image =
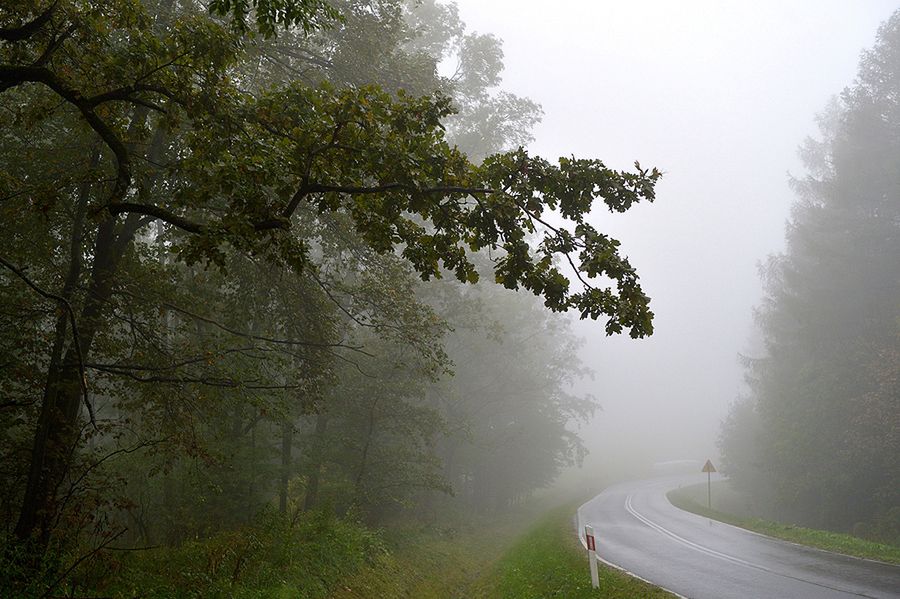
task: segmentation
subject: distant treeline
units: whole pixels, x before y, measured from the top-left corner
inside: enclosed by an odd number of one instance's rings
[[[815,527],[832,528],[900,544],[900,12],[896,12],[880,29],[875,47],[863,54],[856,79],[820,116],[821,139],[808,141],[801,150],[809,175],[792,181],[797,197],[787,229],[787,247],[784,253],[770,258],[763,271],[767,294],[756,315],[764,343],[762,352],[745,357],[750,394],[734,406],[722,432],[721,443],[727,470],[735,484],[754,497],[761,509],[780,518]]]

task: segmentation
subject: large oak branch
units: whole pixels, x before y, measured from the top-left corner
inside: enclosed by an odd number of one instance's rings
[[[117,164],[117,178],[111,198],[111,202],[117,202],[124,198],[131,183],[130,156],[125,145],[113,129],[97,115],[94,109],[97,103],[83,96],[80,91],[71,87],[47,68],[38,66],[22,66],[0,65],[0,82],[7,88],[31,82],[44,84],[63,99],[78,109],[89,126],[95,131],[114,154]]]
[[[25,40],[33,35],[49,21],[58,3],[58,0],[54,0],[54,2],[43,12],[34,19],[19,26],[4,28],[0,28],[0,40],[11,42],[15,42]]]

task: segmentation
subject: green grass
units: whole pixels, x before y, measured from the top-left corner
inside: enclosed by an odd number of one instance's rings
[[[595,598],[618,598],[623,599],[665,597],[673,597],[669,593],[600,563],[600,589],[592,589],[586,553],[577,539],[570,519],[577,506],[570,504],[550,511],[519,539],[469,591],[472,599],[531,599],[560,598],[566,599]]]
[[[707,483],[671,490],[667,495],[671,503],[680,509],[776,538],[808,546],[852,556],[900,564],[900,547],[873,542],[846,534],[806,528],[752,517],[743,516],[707,507]],[[732,493],[725,482],[713,483],[714,504],[717,496]]]
[[[456,530],[411,531],[390,541],[397,548],[349,579],[332,595],[332,599],[353,599],[413,597],[417,599],[475,599],[616,598],[620,599],[673,597],[667,592],[600,564],[601,588],[591,589],[587,557],[573,530],[571,518],[577,506],[574,502],[547,510],[546,505],[484,519]]]
[[[518,523],[529,518],[528,514],[519,513],[491,522],[487,520],[451,528],[410,528],[403,530],[393,530],[388,533],[390,552],[378,555],[375,561],[346,580],[332,595],[331,599],[411,598],[422,599],[468,599],[468,587],[482,575],[485,564],[497,559],[513,542],[520,529]]]
[[[330,599],[410,598],[421,599],[471,599],[472,586],[486,574],[494,563],[551,507],[559,505],[560,499],[553,494],[499,514],[479,515],[464,510],[440,509],[440,524],[428,526],[412,524],[398,527],[393,525],[383,532],[389,553],[378,556],[377,560],[346,580]]]
[[[60,593],[108,597],[260,599],[264,598],[319,599],[381,599],[404,598],[427,599],[632,598],[672,597],[666,592],[601,564],[601,589],[591,589],[587,557],[574,532],[571,520],[578,504],[569,502],[559,507],[559,499],[546,498],[500,515],[473,517],[469,514],[445,518],[453,527],[409,525],[373,532],[352,519],[337,518],[324,513],[310,513],[294,524],[272,513],[252,526],[176,546],[136,552],[110,552],[80,569]]]
[[[133,552],[108,552],[79,570],[57,596],[99,596],[113,598],[191,599],[200,597],[214,599],[260,599],[264,598],[327,599],[346,577],[388,554],[379,534],[367,529],[351,518],[338,518],[326,512],[310,512],[294,524],[274,513],[263,514],[254,525],[233,531],[223,532],[207,539],[187,542],[177,547],[165,547]]]

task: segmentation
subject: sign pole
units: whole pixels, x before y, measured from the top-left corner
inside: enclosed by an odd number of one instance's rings
[[[716,469],[709,458],[704,465],[701,471],[708,474],[708,509],[712,510],[711,509],[711,473],[716,472]]]
[[[585,529],[585,543],[588,550],[589,563],[591,578],[592,588],[599,588],[599,579],[594,532],[592,526],[586,524]]]

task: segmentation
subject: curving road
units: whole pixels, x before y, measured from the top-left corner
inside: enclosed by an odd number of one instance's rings
[[[900,566],[849,557],[804,547],[756,534],[675,508],[666,498],[666,492],[681,485],[705,482],[706,475],[687,477],[668,477],[620,484],[609,488],[580,507],[577,514],[578,528],[582,536],[585,524],[594,526],[598,556],[609,563],[683,596],[693,599],[799,599],[900,598]]]

